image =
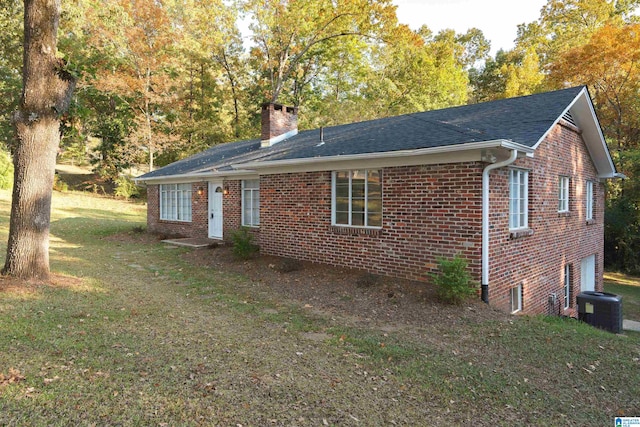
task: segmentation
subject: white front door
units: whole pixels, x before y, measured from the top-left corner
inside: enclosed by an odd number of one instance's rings
[[[595,255],[593,255],[582,259],[581,264],[581,291],[595,291]]]
[[[209,238],[218,239],[223,239],[223,190],[222,183],[216,182],[209,182],[208,187],[208,219],[209,223],[208,230]]]

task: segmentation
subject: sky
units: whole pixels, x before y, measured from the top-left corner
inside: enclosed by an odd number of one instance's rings
[[[443,29],[451,28],[458,33],[464,33],[469,29],[474,27],[480,29],[486,38],[491,41],[491,54],[494,55],[500,49],[508,50],[514,47],[518,24],[536,21],[539,17],[542,6],[546,4],[548,0],[392,0],[393,4],[397,5],[397,15],[399,22],[406,24],[414,30],[425,24],[435,33]]]

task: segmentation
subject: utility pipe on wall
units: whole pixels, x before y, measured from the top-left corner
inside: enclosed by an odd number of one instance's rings
[[[490,206],[489,201],[489,173],[493,170],[512,164],[516,160],[518,152],[516,149],[512,149],[509,158],[503,161],[489,165],[483,170],[482,181],[482,259],[481,298],[483,302],[488,303],[489,299],[488,293],[489,289],[489,210]]]

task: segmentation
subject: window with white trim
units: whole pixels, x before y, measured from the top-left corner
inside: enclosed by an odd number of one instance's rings
[[[569,177],[564,176],[560,176],[558,182],[558,212],[569,212],[569,186],[570,182]]]
[[[350,171],[337,171],[332,173],[332,224],[359,227],[382,227],[382,186],[380,170],[352,170]]]
[[[522,286],[521,284],[510,289],[510,293],[511,309],[511,314],[516,313],[522,310]]]
[[[509,172],[509,229],[523,229],[528,227],[528,171],[519,169],[511,169]]]
[[[242,180],[242,226],[258,227],[260,223],[260,202],[259,179],[252,180]]]
[[[594,204],[594,188],[593,181],[587,181],[586,184],[586,220],[593,220],[594,218],[593,212]]]
[[[192,218],[192,207],[191,203],[192,191],[192,184],[160,184],[160,199],[159,204],[161,220],[191,222]]]
[[[564,267],[564,309],[570,308],[571,296],[571,265],[567,263]]]

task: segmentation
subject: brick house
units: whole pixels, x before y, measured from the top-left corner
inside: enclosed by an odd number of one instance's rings
[[[582,290],[603,290],[604,180],[618,177],[585,86],[558,91],[300,132],[297,128],[297,109],[273,104],[262,106],[262,139],[220,145],[137,178],[137,182],[148,186],[148,231],[174,236],[225,239],[230,231],[246,225],[254,231],[262,253],[366,270],[372,273],[423,281],[437,268],[437,258],[459,254],[468,260],[471,273],[481,285],[481,299],[508,312],[576,315],[576,295]]]

